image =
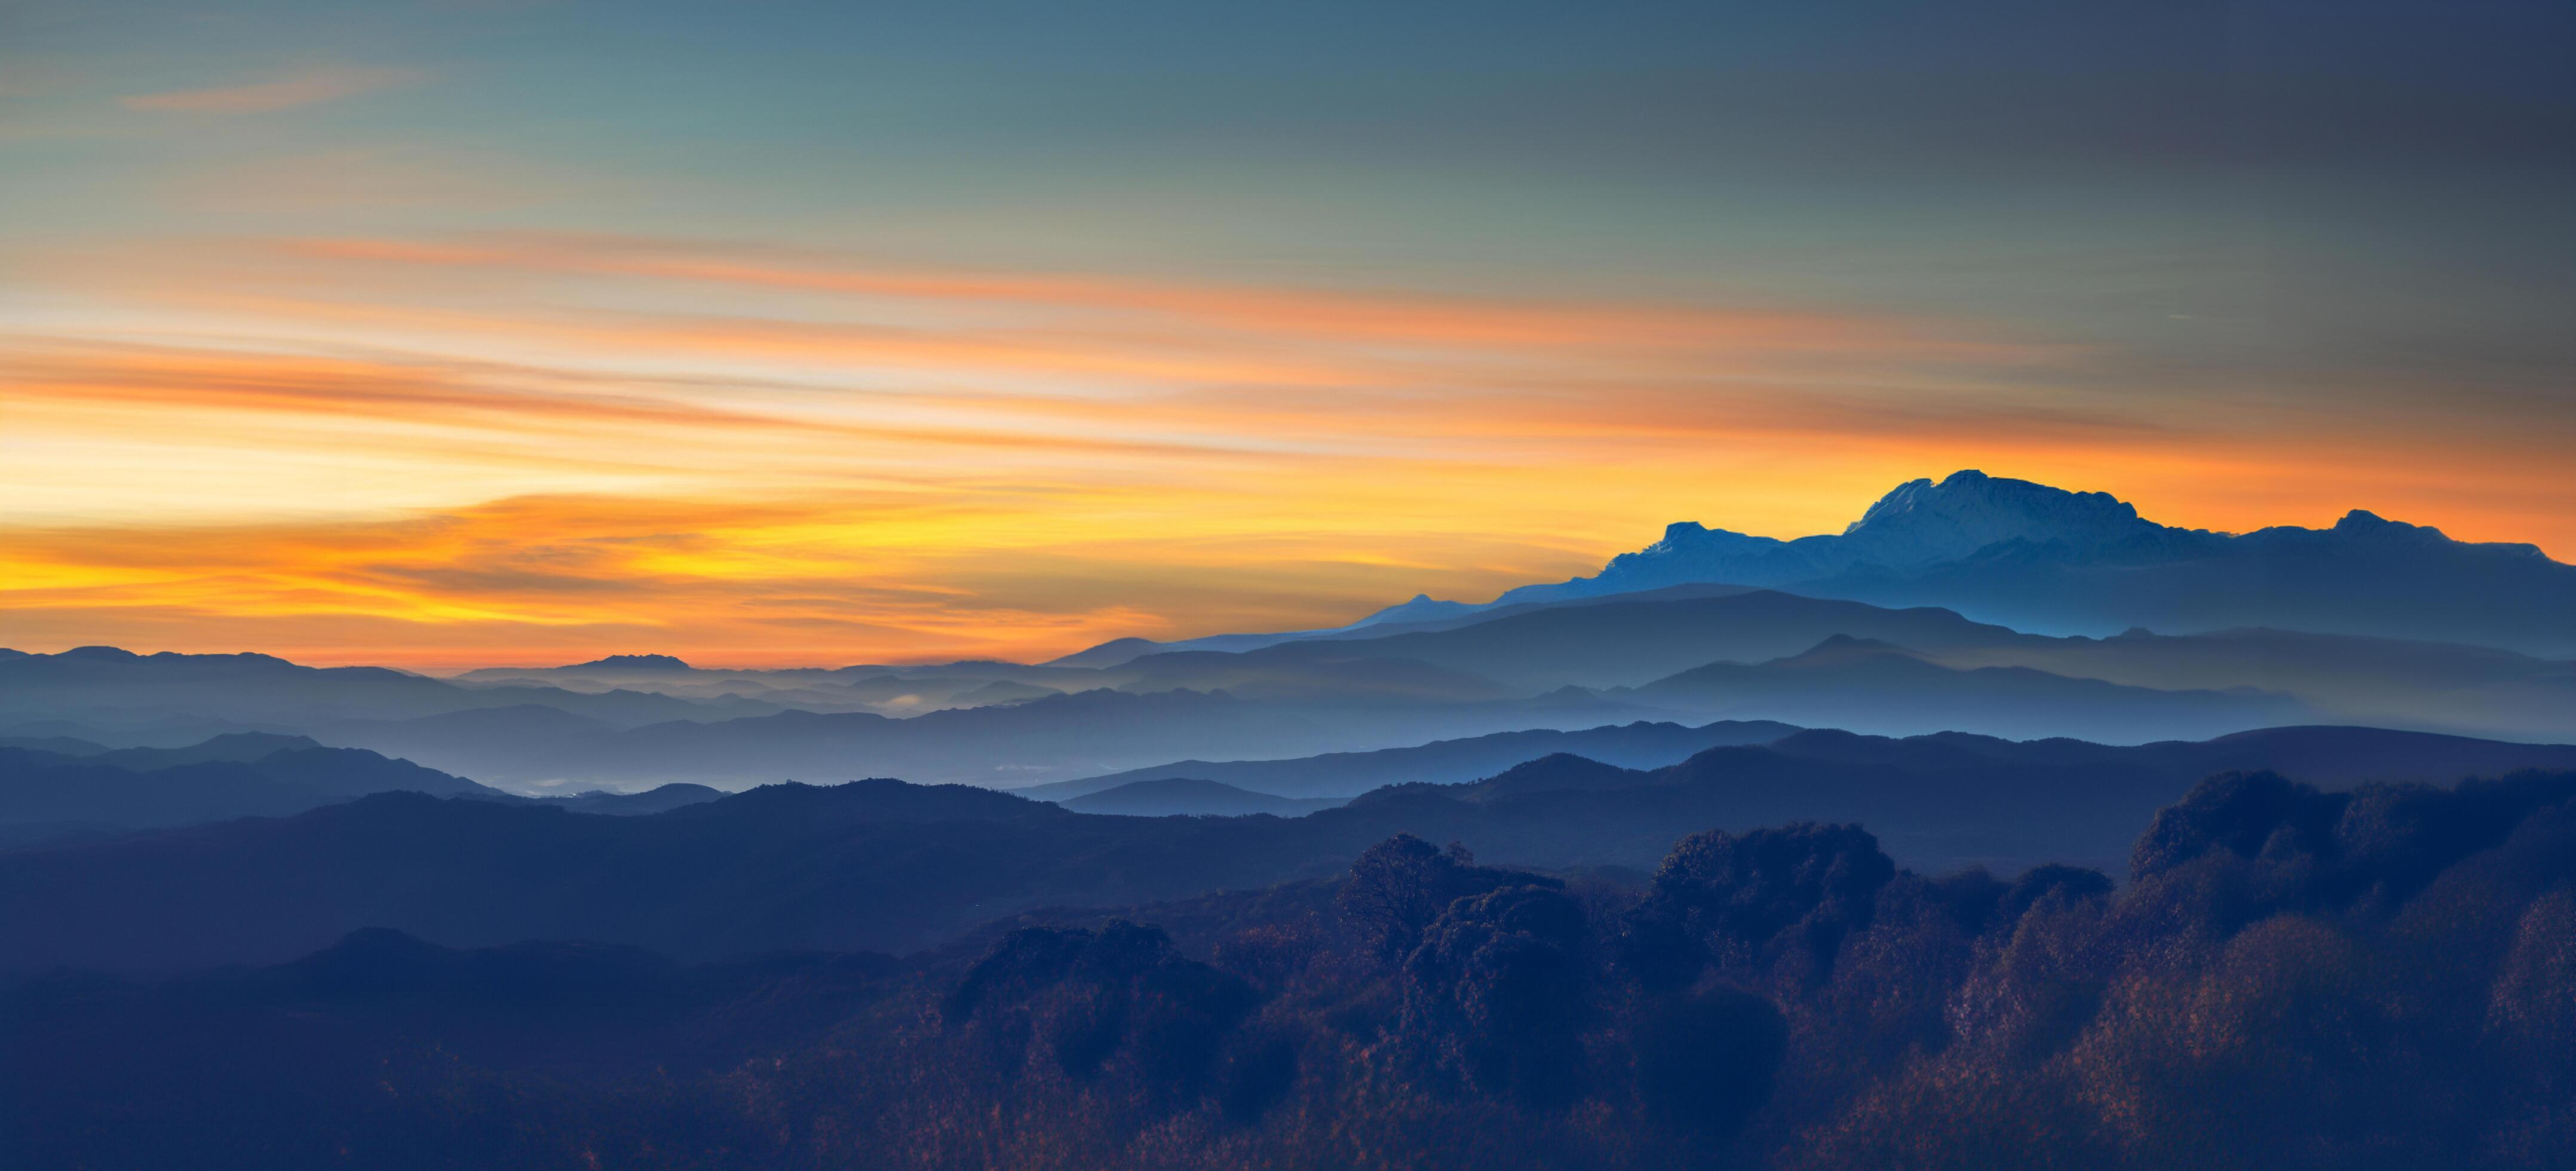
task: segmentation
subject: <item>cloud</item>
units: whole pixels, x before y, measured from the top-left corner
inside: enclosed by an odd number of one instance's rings
[[[242,115],[274,112],[329,102],[356,95],[416,83],[423,76],[420,71],[406,68],[333,66],[318,68],[274,80],[231,86],[131,95],[120,99],[120,104],[131,110],[196,115]]]
[[[2158,520],[2219,528],[2326,522],[2357,504],[2475,537],[2568,545],[2559,448],[2349,410],[2328,418],[2236,392],[2180,394],[2134,372],[2098,390],[2117,358],[1964,321],[1817,305],[1726,305],[1311,288],[887,265],[813,249],[517,234],[407,240],[198,241],[71,257],[29,275],[107,307],[117,328],[0,333],[0,393],[11,411],[0,473],[0,584],[21,649],[106,641],[172,649],[240,649],[429,666],[565,661],[638,646],[740,664],[968,657],[1044,658],[1104,639],[1334,624],[1419,591],[1469,599],[1586,570],[1685,518],[1779,537],[1837,530],[1895,482],[1967,467],[2125,495]]]

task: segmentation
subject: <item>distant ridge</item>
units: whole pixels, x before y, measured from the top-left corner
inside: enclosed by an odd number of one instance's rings
[[[686,671],[694,669],[690,664],[676,657],[662,654],[616,654],[587,662],[571,665],[561,669],[602,668],[618,668],[634,670],[661,670]]]
[[[1468,845],[1487,865],[1653,867],[1685,834],[1810,820],[1867,824],[1898,864],[1935,874],[1981,864],[2006,873],[2051,860],[2119,869],[2146,818],[2215,771],[2268,768],[2331,789],[2366,780],[2448,781],[2529,768],[2576,769],[2576,746],[2522,745],[2356,728],[2285,728],[2214,740],[2129,747],[1947,735],[1895,740],[1817,730],[1764,745],[1717,746],[1650,773],[1555,756],[1466,785],[1404,784],[1298,818],[1096,816],[985,789],[870,780],[835,786],[774,785],[637,817],[587,817],[542,804],[381,793],[275,820],[245,820],[0,854],[0,974],[72,966],[166,970],[174,966],[270,962],[310,952],[362,927],[389,927],[470,947],[573,936],[706,959],[808,948],[906,950],[938,944],[980,923],[1038,907],[1113,907],[1334,874],[1395,831]]]
[[[2106,635],[2139,627],[2170,633],[2252,627],[2471,643],[2554,657],[2576,656],[2576,567],[2551,560],[2530,543],[2460,543],[2433,527],[2391,521],[2365,509],[2352,509],[2328,529],[2276,526],[2238,535],[2160,525],[2114,497],[1962,470],[1939,481],[1918,478],[1890,491],[1840,534],[1781,540],[1677,521],[1646,548],[1612,558],[1597,575],[1512,589],[1481,605],[1418,598],[1370,616],[1357,625],[1633,592],[1693,583],[1728,583],[1892,606],[1944,606],[1971,618],[2040,633]]]
[[[78,756],[22,747],[0,747],[0,847],[258,816],[283,816],[376,793],[398,791],[501,800],[507,795],[456,776],[363,750],[323,747],[304,737],[248,733],[221,736],[188,747],[119,749]]]
[[[1061,802],[1066,808],[1085,813],[1137,816],[1236,816],[1262,814],[1293,817],[1342,804],[1339,798],[1289,798],[1245,790],[1213,781],[1181,777],[1135,781]]]
[[[1259,793],[1298,798],[1348,798],[1384,785],[1421,782],[1462,783],[1552,754],[1571,754],[1632,767],[1652,768],[1675,763],[1713,746],[1766,743],[1802,730],[1793,725],[1760,721],[1721,721],[1691,728],[1674,722],[1638,722],[1572,731],[1536,730],[1497,733],[1366,752],[1339,752],[1304,758],[1218,762],[1193,760],[1014,790],[1031,798],[1062,802],[1143,780],[1186,778]]]

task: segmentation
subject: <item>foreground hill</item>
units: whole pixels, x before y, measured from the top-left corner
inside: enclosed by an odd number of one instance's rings
[[[1331,874],[1359,851],[1399,831],[1464,843],[1498,865],[1650,867],[1684,834],[1804,820],[1867,821],[1902,863],[1933,873],[1981,863],[2009,873],[2052,859],[2115,867],[2143,819],[2211,772],[2268,765],[2337,785],[2365,779],[2453,780],[2471,771],[2576,765],[2576,748],[2490,744],[2362,729],[2295,729],[2201,743],[2123,748],[2063,741],[2022,744],[1955,735],[1893,740],[1806,732],[1771,745],[1717,748],[1650,773],[1593,765],[1577,785],[1397,786],[1303,817],[1162,818],[1088,815],[990,790],[876,780],[829,787],[779,785],[642,817],[607,817],[501,802],[387,793],[278,820],[257,819],[0,853],[0,936],[14,941],[7,965],[145,968],[286,959],[365,926],[391,926],[446,946],[490,946],[524,939],[584,938],[702,959],[788,948],[903,950],[933,944],[985,919],[1043,905],[1117,906]]]
[[[2140,826],[2120,873],[2044,864],[2012,878],[1908,871],[1862,826],[1806,823],[1683,836],[1646,881],[1501,868],[1409,836],[1378,841],[1318,879],[1086,913],[1060,907],[1002,917],[938,950],[906,957],[798,952],[690,965],[620,944],[536,942],[460,950],[380,927],[351,932],[291,962],[136,979],[58,972],[0,978],[0,1164],[16,1167],[999,1167],[1426,1166],[1601,1171],[1690,1166],[1837,1168],[2556,1167],[2576,1137],[2565,1090],[2575,1084],[2576,772],[2325,792],[2263,772],[2203,780]],[[992,813],[990,794],[878,786],[887,814],[906,819]],[[1620,769],[1551,757],[1521,779],[1611,785]],[[1843,737],[1847,753],[1885,758],[1910,746]]]

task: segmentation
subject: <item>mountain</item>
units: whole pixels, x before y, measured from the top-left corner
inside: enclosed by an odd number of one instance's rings
[[[0,748],[28,749],[68,756],[94,756],[111,750],[107,746],[75,737],[61,736],[0,736]]]
[[[689,671],[694,669],[690,664],[674,656],[658,654],[615,654],[574,666],[567,669],[599,668],[629,670],[672,671]]]
[[[1947,730],[2017,738],[2068,737],[2118,743],[2197,738],[2314,719],[2314,713],[2290,696],[2250,689],[2165,691],[2062,676],[2024,667],[1951,668],[1889,643],[1837,634],[1798,654],[1753,664],[1727,662],[1701,666],[1623,693],[1654,705],[1735,719],[1770,719],[1812,726],[1837,722],[1856,730],[1893,734],[1916,734]]]
[[[830,787],[776,785],[641,817],[592,817],[541,804],[379,794],[281,819],[251,819],[0,853],[0,967],[161,968],[280,960],[315,950],[362,926],[389,926],[444,946],[481,947],[534,938],[583,938],[700,960],[796,948],[907,949],[936,944],[980,922],[1042,906],[1117,906],[1328,875],[1397,831],[1466,845],[1495,865],[1651,867],[1688,833],[1815,820],[1870,824],[1899,863],[1932,873],[1980,863],[2008,872],[2059,859],[2118,869],[2143,821],[2210,772],[2269,766],[2334,787],[2368,779],[2455,780],[2466,773],[2576,767],[2576,747],[2517,745],[2364,729],[2300,728],[2190,743],[2119,747],[2060,740],[2020,743],[1959,735],[1891,740],[1809,731],[1763,746],[1717,747],[1665,768],[1640,772],[1556,759],[1510,771],[1486,786],[1398,785],[1301,817],[1129,817],[1085,814],[989,790],[875,780]]]
[[[1213,781],[1182,777],[1171,777],[1130,782],[1061,801],[1066,808],[1083,813],[1141,816],[1207,815],[1232,816],[1259,814],[1293,817],[1342,804],[1339,798],[1289,798],[1245,790]]]
[[[698,784],[673,783],[634,793],[594,791],[567,796],[524,799],[577,812],[627,816],[651,814],[714,800],[727,795],[725,791]]]
[[[615,655],[585,663],[545,668],[484,668],[458,674],[450,681],[474,689],[497,686],[549,687],[590,694],[619,690],[653,693],[722,708],[725,716],[769,714],[784,709],[829,712],[861,711],[900,716],[943,708],[1005,702],[1100,685],[1094,672],[1083,669],[981,661],[905,666],[872,665],[769,669],[700,668],[666,655]]]
[[[341,720],[315,726],[314,734],[323,741],[423,762],[462,775],[493,779],[515,779],[526,762],[556,755],[576,746],[615,736],[618,726],[540,704],[522,704],[498,707],[475,708],[401,720]]]
[[[197,744],[173,748],[153,748],[145,747],[116,749],[85,756],[85,763],[101,764],[132,771],[147,771],[215,761],[246,762],[257,761],[281,752],[322,747],[310,737],[258,732],[219,734]]]
[[[2250,628],[2175,636],[2133,630],[2111,638],[2023,638],[1985,648],[1951,648],[1938,659],[1951,667],[2024,666],[2064,675],[2167,690],[2251,687],[2289,694],[2342,722],[2434,730],[2513,739],[2546,740],[2576,738],[2576,662],[2546,659],[2480,646]]]
[[[397,791],[498,798],[504,795],[461,778],[362,750],[321,747],[305,739],[250,735],[222,737],[192,748],[121,750],[79,757],[22,749],[0,748],[0,843],[17,844],[136,829],[177,826],[256,816],[284,816],[374,793]]]
[[[0,659],[0,706],[21,720],[64,719],[97,727],[148,724],[175,714],[199,720],[301,727],[349,719],[404,719],[471,709],[536,704],[614,724],[629,726],[657,721],[773,713],[781,708],[765,704],[712,706],[659,694],[621,690],[590,694],[543,686],[472,687],[378,667],[315,668],[260,654],[185,655],[168,652],[143,655],[112,647],[85,647],[57,653]]]
[[[1766,722],[1719,721],[1694,728],[1673,722],[1639,722],[1574,731],[1540,730],[1506,732],[1375,751],[1332,753],[1293,759],[1213,762],[1193,760],[1013,790],[1023,796],[1059,802],[1141,780],[1181,777],[1212,780],[1237,789],[1295,798],[1348,798],[1384,785],[1421,782],[1451,785],[1491,775],[1521,763],[1553,754],[1571,754],[1632,768],[1653,768],[1677,762],[1713,746],[1768,742],[1801,730],[1791,725]]]
[[[1945,605],[2033,630],[2093,633],[2138,626],[2169,631],[2201,631],[2247,626],[2477,644],[2548,657],[2576,656],[2576,568],[2550,559],[2529,544],[2458,542],[2436,529],[2388,521],[2356,509],[2325,530],[2278,526],[2232,537],[2167,530],[2160,538],[2093,552],[2037,540],[2006,542],[1960,560],[1905,573],[1864,566],[1797,587],[1817,594],[1884,603]]]
[[[2551,560],[2529,544],[2458,542],[2438,531],[2353,510],[2327,530],[2277,526],[2239,535],[2163,526],[2103,492],[2074,492],[1969,470],[1939,481],[1916,480],[1891,491],[1842,533],[1782,541],[1680,521],[1645,549],[1615,557],[1595,576],[1509,590],[1481,609],[1617,594],[1703,581],[1758,586],[1897,607],[1942,606],[1979,620],[2050,633],[2108,634],[2135,627],[2182,633],[2250,626],[2496,646],[2554,658],[2576,654],[2576,567]],[[1457,606],[1418,598],[1372,618],[1458,613]]]
[[[1127,767],[1180,752],[1239,749],[1300,751],[1326,746],[1324,732],[1297,714],[1221,694],[1190,691],[1137,694],[1098,689],[1002,705],[941,710],[901,719],[866,713],[789,713],[714,722],[675,721],[624,729],[567,730],[562,736],[529,736],[509,745],[410,726],[352,729],[343,734],[366,745],[408,744],[412,756],[435,765],[474,763],[473,773],[487,781],[526,786],[570,781],[626,788],[676,780],[734,788],[792,779],[827,781],[898,772],[934,781],[961,781],[996,786]]]
[[[2022,636],[2007,628],[1972,622],[1955,613],[1931,608],[1897,610],[1841,600],[1822,600],[1768,590],[1742,590],[1711,596],[1612,598],[1586,604],[1538,608],[1446,629],[1405,632],[1365,638],[1295,641],[1222,657],[1201,653],[1143,656],[1109,673],[1158,671],[1157,679],[1177,678],[1163,662],[1223,664],[1232,672],[1289,671],[1304,665],[1405,663],[1421,671],[1492,681],[1492,685],[1531,691],[1568,685],[1592,688],[1640,685],[1713,660],[1758,661],[1799,653],[1836,634],[1878,640],[1929,651],[2008,644]]]
[[[2135,629],[2110,637],[2033,635],[1936,608],[1899,609],[1743,587],[1681,586],[1629,594],[1498,607],[1480,614],[1286,642],[1238,653],[1156,652],[1096,671],[1098,679],[1120,686],[1254,687],[1267,696],[1313,706],[1341,686],[1371,697],[1364,711],[1309,715],[1335,726],[1367,714],[1436,719],[1434,705],[1466,703],[1477,685],[1530,692],[1567,685],[1634,687],[1713,662],[1757,663],[1798,654],[1837,634],[1889,643],[1951,668],[2015,667],[2160,691],[2232,691],[2248,687],[2291,696],[2305,709],[2273,708],[2240,725],[2319,719],[2533,740],[2576,738],[2576,663],[2474,645],[2250,628],[2166,636]],[[1827,712],[1799,722],[1851,724],[1871,715],[1866,708]],[[2194,731],[2172,725],[2137,728],[2120,738],[2145,739]],[[2017,722],[2024,734],[2049,733]],[[2098,724],[2088,734],[2113,735]]]
[[[1451,797],[1481,803],[1504,800],[1528,794],[1619,789],[1648,782],[1649,772],[1610,764],[1569,753],[1559,753],[1520,764],[1489,777],[1454,787]]]
[[[1863,566],[1906,569],[1953,561],[2006,541],[2055,542],[2077,550],[2099,550],[2158,535],[2163,530],[2104,492],[2070,492],[2025,481],[1989,477],[1978,471],[1961,471],[1938,483],[1919,479],[1893,489],[1840,534],[1784,541],[1681,522],[1668,526],[1663,538],[1639,551],[1613,558],[1597,576],[1551,585],[1521,587],[1499,596],[1496,605],[1625,592],[1701,581],[1773,586],[1812,581]]]
[[[1357,1137],[1386,1165],[1537,1168],[1676,1166],[2198,1167],[2215,1150],[2225,1166],[2530,1168],[2562,1161],[2576,771],[2459,785],[2322,792],[2263,772],[2211,777],[2137,827],[2125,891],[2099,871],[2045,864],[2011,877],[1904,870],[1869,826],[1804,824],[1690,835],[1656,867],[1558,876],[1480,864],[1425,842],[1381,841],[1337,875],[1132,904],[1006,911],[909,957],[796,950],[690,963],[617,941],[444,946],[412,930],[362,927],[285,962],[132,975],[56,970],[0,974],[0,1163],[12,1167],[1109,1167],[1296,1166],[1339,1164]],[[1396,796],[1465,815],[1471,836],[1528,822],[1512,810],[1675,799],[1691,787],[1593,766],[1597,792]],[[1877,763],[1974,758],[1974,742],[1879,742],[1821,733],[1798,739]],[[1201,831],[1303,833],[1316,820],[1085,818],[1136,837]],[[883,910],[839,903],[828,871],[809,887],[816,918]],[[830,813],[831,792],[787,790],[789,806]],[[911,831],[970,834],[994,823],[972,820]],[[1582,1078],[1535,1097],[1529,1077]],[[1561,780],[1580,779],[1582,761],[1550,759]],[[587,901],[614,883],[543,895]],[[1089,874],[1135,861],[1112,850]],[[896,791],[859,786],[855,807]],[[2087,746],[2035,745],[2050,760]]]
[[[1533,610],[1590,604],[1595,598],[1579,597],[1520,603],[1476,605],[1450,601],[1435,601],[1419,595],[1414,601],[1385,609],[1349,625],[1326,629],[1257,634],[1232,634],[1163,642],[1131,637],[1113,640],[1049,662],[1048,667],[1078,667],[1106,671],[1150,654],[1189,651],[1211,651],[1236,654],[1289,642],[1379,638],[1396,634],[1447,630]],[[1668,601],[1742,593],[1752,588],[1715,583],[1693,583],[1656,590],[1626,592],[1610,601]]]

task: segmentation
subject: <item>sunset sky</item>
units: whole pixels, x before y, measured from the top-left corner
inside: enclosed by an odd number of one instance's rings
[[[1586,572],[1682,519],[1781,537],[1836,530],[1896,483],[1966,468],[2119,494],[2156,521],[2229,530],[2331,522],[2351,507],[2576,558],[2576,82],[2567,3],[1733,4],[232,3],[12,0],[0,22],[0,645],[38,652],[91,643],[447,669],[653,651],[737,666],[1054,656],[1109,638],[1333,625],[1421,592],[1480,601],[1511,585]]]

